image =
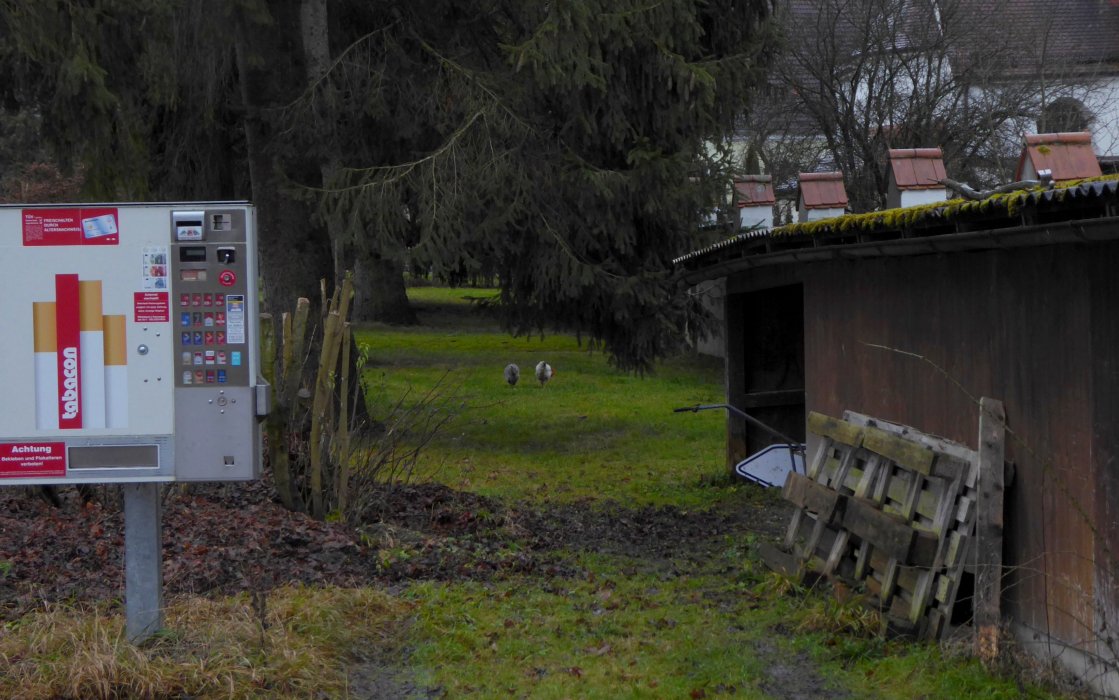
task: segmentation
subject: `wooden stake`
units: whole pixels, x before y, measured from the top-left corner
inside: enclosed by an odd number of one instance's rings
[[[980,402],[979,436],[978,501],[976,529],[975,638],[976,654],[985,665],[993,663],[999,656],[999,642],[1004,510],[1005,413],[1001,401],[985,397]]]

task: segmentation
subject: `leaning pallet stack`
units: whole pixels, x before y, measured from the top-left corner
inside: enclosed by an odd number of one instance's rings
[[[895,631],[927,638],[938,638],[951,618],[975,529],[977,453],[964,446],[902,426],[847,412],[841,420],[815,413],[809,415],[808,429],[823,439],[806,475],[790,474],[783,493],[796,507],[781,551],[771,547],[763,554],[770,566],[799,577],[809,573],[847,580],[851,585],[864,586],[870,597],[887,615],[888,622]]]

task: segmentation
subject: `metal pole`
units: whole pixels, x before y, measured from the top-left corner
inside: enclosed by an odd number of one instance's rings
[[[125,585],[126,633],[128,641],[134,644],[141,643],[161,629],[163,621],[161,529],[161,504],[159,496],[159,484],[155,483],[122,484],[125,521]]]
[[[676,408],[673,412],[695,412],[720,408],[728,410],[770,435],[789,445],[789,453],[792,471],[797,472],[795,457],[795,453],[804,453],[803,448],[794,448],[799,442],[787,436],[734,406],[727,404],[713,404],[709,405],[698,405],[691,407]]]

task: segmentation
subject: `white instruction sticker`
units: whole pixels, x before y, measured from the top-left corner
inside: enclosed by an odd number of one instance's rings
[[[242,344],[246,342],[245,319],[245,297],[241,295],[230,295],[226,294],[226,321],[227,327],[226,336],[228,344]]]

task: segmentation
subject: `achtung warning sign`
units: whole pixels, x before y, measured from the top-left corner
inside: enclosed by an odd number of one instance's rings
[[[12,443],[0,444],[0,478],[23,478],[64,477],[66,473],[66,450],[64,442],[47,442],[45,443]]]

